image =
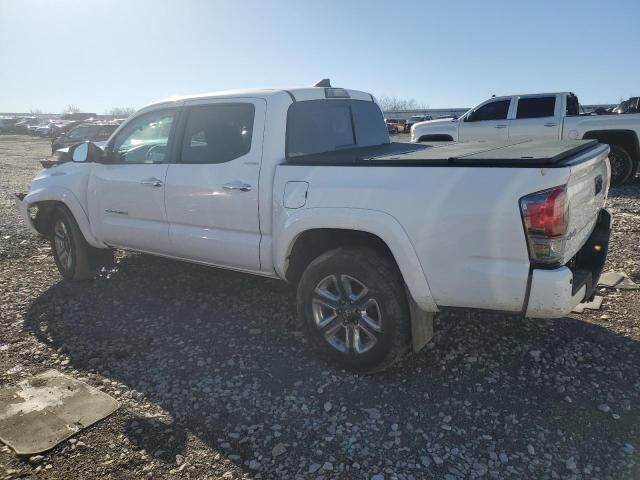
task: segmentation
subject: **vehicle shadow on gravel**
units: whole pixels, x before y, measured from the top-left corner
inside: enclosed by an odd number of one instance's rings
[[[537,321],[482,314],[447,314],[438,322],[436,340],[427,351],[409,357],[388,371],[371,377],[347,373],[321,361],[310,351],[296,323],[294,292],[282,282],[131,253],[120,260],[115,270],[84,284],[56,283],[28,308],[24,326],[41,341],[68,354],[73,368],[123,383],[132,390],[119,398],[123,403],[148,402],[159,405],[173,417],[170,425],[143,416],[127,419],[121,428],[133,444],[171,463],[185,448],[188,431],[248,472],[259,470],[280,477],[323,472],[316,466],[331,463],[325,474],[340,475],[357,462],[358,468],[371,473],[385,468],[440,479],[445,473],[474,478],[493,471],[501,476],[546,477],[551,471],[626,478],[639,460],[640,343],[596,325],[573,319]]]

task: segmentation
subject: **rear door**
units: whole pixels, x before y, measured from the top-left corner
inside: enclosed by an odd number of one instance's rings
[[[515,97],[515,111],[514,118],[510,121],[509,134],[509,138],[540,138],[559,139],[561,131],[561,98],[557,95],[530,95]]]
[[[169,166],[166,179],[166,203],[171,255],[189,260],[245,270],[260,271],[259,247],[261,238],[258,212],[258,187],[266,106],[265,100],[253,98],[235,98],[231,99],[199,100],[186,103],[178,135],[181,142],[177,147],[177,160]]]
[[[501,98],[486,102],[470,112],[459,121],[459,141],[474,140],[483,140],[504,139],[508,138],[509,130],[509,122],[508,118],[511,102],[511,98]]]

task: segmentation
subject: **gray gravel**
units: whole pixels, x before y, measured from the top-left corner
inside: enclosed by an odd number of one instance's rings
[[[0,478],[14,478],[38,474],[38,478],[276,478],[449,479],[504,478],[631,479],[640,477],[640,336],[637,291],[603,291],[604,309],[554,321],[538,321],[475,313],[447,313],[438,321],[436,339],[421,354],[408,357],[389,371],[371,377],[351,374],[328,365],[311,353],[296,322],[293,293],[285,283],[136,254],[119,253],[116,267],[90,282],[70,284],[60,282],[46,242],[30,236],[14,212],[10,193],[24,190],[49,145],[41,139],[0,136],[0,384],[11,384],[49,368],[56,368],[114,395],[123,405],[117,413],[40,457],[18,458],[7,448],[0,451]],[[617,217],[608,268],[622,269],[639,282],[640,182],[612,191],[610,205]]]

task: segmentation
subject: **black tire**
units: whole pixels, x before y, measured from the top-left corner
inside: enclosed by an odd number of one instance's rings
[[[632,177],[637,169],[637,165],[633,160],[630,154],[623,148],[618,145],[610,144],[610,150],[609,159],[611,167],[611,186],[617,186],[622,185]]]
[[[339,248],[323,254],[310,263],[304,272],[298,285],[297,298],[298,314],[310,343],[329,360],[353,371],[369,372],[382,370],[399,360],[408,349],[411,338],[411,329],[409,308],[400,273],[392,259],[373,250],[358,248]],[[347,300],[345,281],[353,295]],[[361,296],[365,289],[359,287],[366,287],[367,293]],[[329,294],[335,298],[329,300]]]
[[[52,253],[58,270],[64,279],[70,281],[79,281],[89,279],[96,275],[103,266],[110,266],[113,262],[113,254],[111,249],[98,249],[90,246],[86,241],[71,212],[65,207],[57,207],[53,212],[53,219],[50,234]]]
[[[633,162],[633,167],[630,175],[627,179],[626,182],[631,182],[636,176],[638,172],[639,166],[639,160],[636,158]]]

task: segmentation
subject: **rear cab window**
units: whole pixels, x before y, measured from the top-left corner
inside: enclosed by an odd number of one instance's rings
[[[552,94],[552,96],[520,98],[517,105],[516,119],[542,118],[554,116],[556,101],[556,96]]]
[[[321,99],[294,102],[289,108],[287,119],[287,129],[286,152],[288,158],[294,158],[309,155],[353,148],[389,144],[389,137],[387,127],[380,109],[376,103],[370,101],[346,99],[335,100]]]

